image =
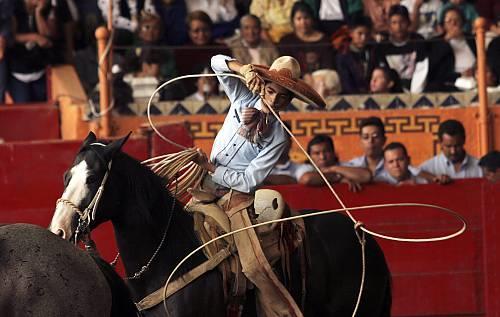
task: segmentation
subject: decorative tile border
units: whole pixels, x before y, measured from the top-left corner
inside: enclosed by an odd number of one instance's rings
[[[331,111],[356,110],[412,109],[433,108],[466,107],[477,105],[478,96],[476,92],[443,93],[423,94],[393,94],[371,95],[350,95],[330,97],[326,101],[327,105],[326,110]],[[153,103],[150,113],[158,115],[225,114],[229,107],[229,100],[226,98],[214,98],[205,103],[200,101],[166,101]],[[309,112],[316,111],[306,104],[296,99],[292,102],[286,110],[288,112]],[[146,115],[147,101],[149,100],[136,100],[136,103],[129,104],[129,108],[138,116]],[[489,93],[489,98],[490,104],[500,104],[500,92]]]

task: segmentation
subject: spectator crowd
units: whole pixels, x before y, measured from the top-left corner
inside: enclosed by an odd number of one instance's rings
[[[7,94],[16,103],[46,101],[47,66],[57,64],[73,64],[87,93],[94,92],[98,80],[95,31],[98,26],[112,23],[113,62],[112,73],[115,103],[124,105],[145,94],[139,88],[149,85],[153,88],[179,75],[210,72],[210,58],[217,54],[232,55],[244,64],[270,65],[279,55],[293,55],[300,65],[303,79],[324,97],[340,94],[414,93],[476,89],[476,49],[473,35],[474,21],[479,15],[475,3],[465,0],[246,0],[4,0],[0,0],[0,106]],[[360,190],[361,184],[373,181],[397,185],[436,182],[444,185],[457,178],[485,177],[491,180],[499,179],[499,152],[491,152],[479,161],[464,151],[465,131],[460,121],[448,120],[440,125],[438,135],[441,153],[418,167],[411,166],[410,153],[403,143],[393,142],[386,145],[385,127],[379,118],[371,117],[361,123],[359,136],[364,155],[347,162],[340,162],[332,139],[325,135],[316,135],[308,145],[308,153],[330,182],[347,183],[352,190]],[[160,92],[159,100],[183,100],[206,101],[222,93],[213,76],[177,82]],[[500,4],[492,4],[487,35],[487,85],[489,90],[500,90]],[[268,180],[269,184],[299,183],[320,186],[324,180],[311,165],[293,163],[286,150]],[[127,106],[117,106],[118,113],[126,113]]]
[[[466,134],[462,123],[453,119],[447,120],[441,123],[438,130],[439,154],[425,161],[419,166],[411,166],[411,156],[405,145],[399,142],[386,143],[385,127],[381,119],[377,117],[369,117],[361,120],[359,129],[360,145],[364,154],[345,162],[340,162],[333,140],[329,135],[315,135],[308,144],[307,151],[312,160],[322,173],[329,183],[346,183],[352,191],[360,191],[363,184],[374,182],[386,183],[393,185],[409,185],[435,183],[445,185],[456,179],[477,178],[484,178],[492,182],[500,182],[500,151],[491,151],[479,160],[466,152],[465,148]],[[290,161],[289,145],[264,183],[268,185],[299,184],[314,186],[325,185],[324,179],[309,161],[302,164]]]
[[[116,103],[125,104],[135,98],[134,90],[147,84],[154,87],[178,75],[200,73],[208,68],[210,57],[216,54],[232,55],[244,63],[268,65],[279,55],[295,56],[301,66],[303,79],[317,89],[324,98],[334,94],[409,93],[467,90],[476,89],[476,50],[473,36],[475,19],[479,16],[476,4],[467,0],[300,0],[85,0],[0,0],[0,103],[4,102],[5,91],[16,104],[46,100],[46,66],[62,63],[70,63],[74,65],[87,93],[93,92],[97,83],[97,66],[95,31],[99,25],[106,25],[109,19],[113,26],[113,81]],[[487,84],[490,90],[499,89],[500,65],[500,5],[492,4],[482,10],[489,12]],[[193,79],[175,84],[162,91],[159,99],[164,100],[201,99],[204,95],[199,87],[204,85]],[[215,97],[220,93],[216,88],[208,92]]]

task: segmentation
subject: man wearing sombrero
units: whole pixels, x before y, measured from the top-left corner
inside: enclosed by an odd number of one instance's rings
[[[275,60],[269,68],[251,64],[243,65],[235,59],[222,55],[212,56],[211,65],[215,73],[231,103],[228,113],[221,128],[214,141],[210,159],[200,150],[195,162],[207,170],[208,174],[203,183],[202,188],[220,197],[231,191],[229,200],[224,210],[228,214],[233,231],[251,224],[250,220],[256,217],[252,213],[250,218],[247,207],[234,211],[235,201],[241,204],[237,197],[246,196],[253,193],[269,174],[284,150],[288,141],[286,132],[271,112],[270,107],[277,113],[288,105],[294,97],[320,108],[324,107],[325,103],[321,96],[303,81],[299,79],[301,74],[299,63],[291,56],[282,56]],[[257,297],[264,316],[302,316],[300,310],[288,292],[278,280],[267,262],[261,263],[263,253],[254,230],[250,229],[234,235],[244,273],[258,288]],[[240,73],[245,79],[245,84],[238,78],[223,75],[229,72]],[[249,253],[249,248],[255,253]]]

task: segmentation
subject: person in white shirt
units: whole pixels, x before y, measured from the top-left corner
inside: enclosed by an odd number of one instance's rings
[[[441,123],[438,130],[438,137],[441,149],[441,153],[423,163],[420,167],[423,171],[430,173],[441,179],[451,178],[452,179],[475,178],[481,178],[483,174],[476,158],[467,154],[464,148],[466,137],[465,130],[462,124],[456,120],[450,119]]]
[[[406,148],[402,143],[396,142],[392,142],[385,147],[383,152],[384,158],[384,170],[373,179],[377,182],[384,182],[393,185],[403,185],[426,184],[426,180],[413,173],[410,167],[410,158]]]

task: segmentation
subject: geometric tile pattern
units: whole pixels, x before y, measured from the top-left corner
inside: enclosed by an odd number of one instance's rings
[[[348,110],[402,109],[421,108],[458,107],[462,107],[473,106],[477,104],[477,92],[473,91],[466,92],[446,93],[412,94],[391,94],[369,95],[346,95],[330,97],[326,99],[326,110],[318,110],[299,100],[295,99],[292,102],[285,110],[291,112],[343,111]],[[158,101],[154,102],[154,108],[151,112],[155,114],[170,115],[211,114],[225,114],[228,110],[230,105],[228,99],[223,97],[210,99],[206,102],[196,101]],[[140,116],[146,114],[147,103],[142,100],[137,100],[128,106],[131,112]],[[500,104],[500,92],[494,92],[488,94],[490,104]]]

